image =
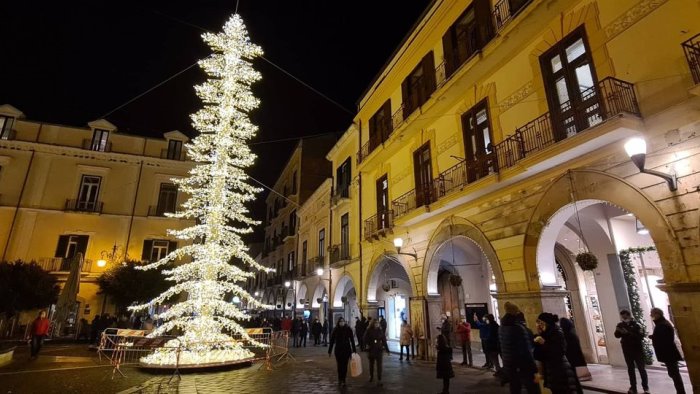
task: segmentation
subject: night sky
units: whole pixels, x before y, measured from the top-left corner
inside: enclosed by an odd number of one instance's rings
[[[89,121],[103,117],[112,110],[184,69],[210,53],[200,37],[203,29],[219,31],[236,8],[236,1],[202,0],[183,2],[144,2],[132,5],[128,2],[50,2],[0,1],[0,104],[11,104],[23,111],[29,120],[83,126]],[[296,142],[290,141],[272,143],[268,141],[332,132],[343,133],[353,116],[359,97],[427,6],[430,0],[316,1],[240,0],[239,11],[247,25],[252,41],[261,46],[267,59],[340,104],[335,105],[263,60],[256,61],[256,67],[264,76],[253,90],[261,100],[261,106],[250,117],[261,128],[252,148],[260,157],[250,174],[268,185],[272,184]],[[191,86],[204,80],[204,75],[196,65],[135,101],[105,117],[124,133],[161,137],[162,133],[175,129],[194,135],[188,116],[201,106]],[[252,209],[256,218],[264,218],[264,191]]]

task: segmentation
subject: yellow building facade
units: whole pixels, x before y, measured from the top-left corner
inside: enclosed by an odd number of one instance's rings
[[[126,260],[156,260],[175,248],[179,241],[169,236],[166,230],[184,228],[192,222],[165,217],[165,213],[174,211],[186,198],[172,183],[172,179],[186,176],[194,163],[186,159],[183,145],[189,138],[178,131],[166,132],[161,140],[123,134],[107,120],[91,121],[86,128],[43,123],[26,119],[20,110],[5,104],[0,109],[0,256],[3,261],[34,261],[64,282],[68,275],[68,261],[79,252],[84,256],[78,298],[77,318],[91,319],[101,312],[114,313],[114,307],[98,293],[97,278],[107,269]]]
[[[331,297],[356,302],[362,313],[387,317],[390,338],[396,338],[401,319],[407,319],[421,338],[432,339],[443,316],[453,322],[489,313],[502,316],[504,301],[516,302],[525,313],[531,328],[538,313],[548,311],[574,319],[588,361],[624,365],[618,340],[612,335],[621,309],[635,308],[625,284],[632,278],[638,285],[639,306],[646,316],[650,306],[662,307],[677,327],[694,386],[700,389],[700,338],[694,328],[700,324],[700,201],[698,194],[700,159],[700,65],[700,4],[690,0],[557,1],[478,0],[434,1],[427,10],[359,101],[354,124],[329,153],[337,187],[342,164],[351,159],[347,202],[332,196],[333,245],[341,244],[339,217],[350,212],[347,255],[337,261],[346,279],[331,286]],[[645,169],[672,175],[669,180],[643,172],[631,161],[623,146],[635,136],[646,141]],[[584,251],[594,254],[599,262],[594,270],[583,270],[574,258]],[[633,248],[628,273],[617,254]],[[393,239],[401,238],[399,254]]]

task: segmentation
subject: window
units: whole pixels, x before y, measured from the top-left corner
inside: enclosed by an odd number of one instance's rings
[[[296,211],[292,211],[289,216],[289,233],[287,233],[291,236],[295,235],[295,233],[297,222]]]
[[[430,147],[429,142],[414,152],[414,167],[415,189],[416,207],[418,207],[429,204],[435,200],[432,191],[432,169],[430,153]]]
[[[80,211],[97,211],[99,207],[98,198],[101,180],[100,176],[82,175],[81,183],[78,195],[78,199],[75,208]]]
[[[165,240],[144,240],[142,255],[142,261],[147,261],[149,262],[158,261],[162,259],[172,252],[177,248],[177,242],[173,241]]]
[[[341,216],[341,229],[340,233],[341,237],[341,241],[340,258],[345,259],[349,258],[350,253],[349,252],[349,246],[350,241],[349,240],[350,236],[349,223],[349,214],[347,213]]]
[[[445,61],[445,70],[446,76],[449,76],[455,71],[467,60],[484,47],[493,36],[493,32],[489,0],[475,0],[447,31],[443,37],[443,46]]]
[[[307,242],[305,239],[302,244],[302,256],[301,265],[302,263],[301,275],[306,275],[307,273],[307,268],[308,248]]]
[[[349,188],[351,181],[351,160],[349,157],[336,169],[336,194],[342,198],[349,198]]]
[[[487,100],[483,100],[478,104],[467,112],[462,115],[462,122],[467,170],[467,182],[472,182],[485,176],[495,171],[495,159],[492,153],[493,148],[490,128],[490,124],[487,104]]]
[[[597,89],[597,78],[585,35],[585,30],[581,27],[567,37],[562,40],[540,57],[540,61],[550,110],[551,119],[553,127],[552,136],[545,136],[557,141],[562,140],[590,127],[594,126],[602,121],[601,110]]]
[[[376,191],[377,223],[377,230],[382,229],[390,228],[389,196],[388,195],[388,179],[386,174],[378,179],[376,183]]]
[[[178,190],[176,185],[169,183],[161,183],[160,188],[157,208],[156,213],[157,216],[163,216],[165,212],[172,213],[176,211],[177,199],[177,194]]]
[[[382,143],[387,140],[393,129],[391,107],[391,103],[388,99],[382,106],[369,120],[369,152],[372,151]]]
[[[68,260],[73,258],[78,253],[82,253],[85,257],[89,236],[87,235],[61,235],[58,240],[55,257]]]
[[[292,195],[296,195],[298,190],[297,183],[297,171],[295,171],[293,172],[292,181],[292,187],[291,185],[292,191]]]
[[[5,116],[0,116],[0,139],[4,140],[8,140],[13,138],[12,133],[13,132],[12,127],[14,118]]]
[[[323,258],[325,255],[325,229],[321,229],[319,232],[318,247],[318,253],[319,257]]]
[[[292,273],[294,272],[295,266],[295,255],[294,251],[290,252],[289,252],[287,256],[287,272]]]
[[[436,87],[436,80],[433,51],[431,51],[423,58],[421,62],[409,75],[402,83],[402,91],[403,111],[404,119],[408,117],[412,112],[426,102]]]
[[[178,140],[169,140],[168,143],[167,155],[167,159],[172,160],[183,160],[182,152],[183,142]]]
[[[109,131],[98,129],[94,129],[93,135],[90,147],[91,150],[104,152],[109,150],[108,147]]]

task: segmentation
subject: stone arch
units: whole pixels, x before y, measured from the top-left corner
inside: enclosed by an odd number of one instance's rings
[[[585,169],[569,171],[555,179],[545,191],[534,210],[526,230],[523,253],[526,278],[529,290],[540,291],[540,281],[537,266],[537,249],[541,239],[543,230],[557,211],[571,203],[571,195],[575,196],[577,201],[594,200],[606,201],[634,214],[646,227],[657,249],[663,268],[664,276],[669,283],[684,281],[688,279],[685,261],[678,239],[666,217],[648,196],[635,186],[621,178],[601,171]]]
[[[299,286],[297,292],[297,298],[295,302],[297,302],[297,308],[305,309],[305,302],[300,302],[298,301],[302,299],[306,300],[308,291],[308,288],[306,284],[302,282]]]
[[[380,275],[386,264],[392,262],[401,266],[405,272],[412,292],[414,294],[419,294],[414,276],[411,273],[411,268],[409,263],[406,259],[407,256],[397,255],[393,253],[377,253],[373,258],[372,263],[368,270],[368,274],[364,292],[367,302],[372,302],[376,301],[376,295],[377,289],[381,286],[380,279]]]
[[[319,308],[321,304],[317,301],[320,297],[322,299],[324,295],[328,295],[328,293],[323,281],[319,281],[313,293],[313,297],[312,297],[310,305],[311,305],[311,308]]]
[[[346,272],[341,277],[338,281],[333,292],[333,298],[332,307],[338,307],[343,305],[342,298],[347,292],[356,287],[352,278],[350,274]]]
[[[426,252],[423,267],[423,288],[421,289],[424,295],[437,294],[437,278],[440,262],[434,258],[440,247],[448,241],[456,237],[465,237],[479,249],[485,257],[495,277],[496,286],[498,291],[507,291],[507,285],[505,282],[499,260],[493,247],[485,235],[474,225],[466,219],[457,216],[453,216],[442,221],[431,237]]]

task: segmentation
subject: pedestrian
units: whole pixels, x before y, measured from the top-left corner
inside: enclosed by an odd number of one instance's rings
[[[449,346],[453,346],[452,345],[451,337],[452,331],[451,323],[447,315],[442,315],[441,320],[442,318],[442,323],[440,329],[440,333],[445,336],[446,341]]]
[[[679,369],[679,362],[683,359],[675,343],[675,330],[671,323],[665,318],[662,310],[658,308],[652,308],[650,315],[654,323],[653,335],[650,335],[656,356],[658,361],[665,364],[669,376],[673,381],[677,394],[685,394],[685,390]]]
[[[567,318],[561,318],[559,321],[559,325],[563,332],[566,343],[566,355],[569,362],[576,372],[579,381],[588,381],[592,380],[592,376],[587,367],[587,363],[583,354],[579,339],[576,333],[573,322]]]
[[[32,322],[30,332],[31,338],[26,338],[31,340],[31,347],[30,360],[36,359],[41,348],[43,343],[44,338],[48,335],[49,331],[49,321],[46,317],[46,312],[42,310],[34,321]]]
[[[322,326],[323,346],[327,346],[328,342],[328,338],[329,328],[328,319],[324,319],[324,322]]]
[[[313,336],[314,340],[314,346],[316,346],[320,345],[320,340],[322,329],[322,324],[320,323],[318,318],[315,318],[313,324],[312,322],[311,332]]]
[[[456,329],[457,337],[462,348],[463,360],[461,364],[464,365],[473,366],[473,362],[471,348],[471,328],[470,324],[465,319],[461,319],[463,320],[458,324]]]
[[[386,335],[387,325],[387,323],[383,315],[378,318],[380,319],[379,324],[380,322],[380,327],[384,334]]]
[[[543,378],[544,386],[550,389],[553,394],[568,394],[577,393],[582,394],[583,392],[575,372],[566,357],[566,345],[563,332],[557,324],[558,320],[558,316],[545,312],[539,315],[536,322],[538,334],[534,339],[535,347],[533,357],[542,364],[541,373],[535,376],[537,381]]]
[[[346,379],[348,364],[352,353],[356,353],[356,349],[352,329],[346,325],[344,318],[340,317],[337,322],[336,326],[333,330],[330,337],[330,345],[328,351],[329,358],[332,355],[334,346],[335,346],[335,356],[337,364],[338,385],[346,386]]]
[[[388,353],[389,351],[386,336],[382,328],[379,320],[374,320],[373,324],[366,330],[364,337],[364,343],[367,345],[368,351],[370,382],[372,382],[374,377],[374,370],[376,364],[376,369],[378,381],[378,386],[382,386],[383,353],[385,349]]]
[[[89,341],[89,323],[86,318],[81,318],[80,320],[78,333],[77,338],[78,342],[82,339],[86,340],[84,341]]]
[[[280,327],[282,331],[285,331],[290,332],[292,328],[292,321],[289,317],[285,316],[280,323],[281,327]]]
[[[367,324],[367,320],[363,315],[362,318],[358,321],[356,321],[356,324],[355,329],[358,342],[360,350],[364,351],[365,348],[364,343],[364,335],[368,326]]]
[[[621,322],[617,324],[614,334],[615,337],[620,339],[624,357],[627,367],[630,385],[629,394],[637,394],[637,384],[635,370],[635,365],[639,372],[644,393],[649,393],[648,378],[645,368],[643,345],[644,334],[641,325],[633,319],[630,310],[620,310]]]
[[[98,340],[98,335],[100,331],[101,321],[101,316],[98,314],[96,314],[92,321],[90,325],[90,344],[97,344]]]
[[[502,319],[499,331],[499,340],[503,365],[501,379],[502,384],[509,383],[511,394],[520,394],[523,385],[528,394],[540,394],[539,386],[535,382],[535,376],[537,368],[533,355],[533,333],[526,327],[524,316],[515,304],[507,302],[503,305],[506,313]]]
[[[441,333],[437,338],[436,350],[437,348],[436,377],[443,380],[443,388],[440,394],[448,394],[449,392],[450,379],[454,377],[454,371],[452,367],[452,348],[449,344],[445,335]],[[436,328],[440,330],[442,326]]]
[[[300,318],[296,318],[298,319],[294,319],[292,325],[291,332],[293,339],[293,347],[299,347],[299,336],[301,329],[301,322]]]
[[[403,359],[403,353],[404,347],[406,350],[406,357],[407,361],[410,361],[410,355],[409,350],[410,346],[413,336],[413,331],[407,321],[403,320],[401,327],[400,342],[400,361],[404,360]]]
[[[486,316],[483,316],[480,320],[476,313],[473,313],[473,320],[475,324],[475,328],[479,329],[479,335],[482,347],[482,351],[485,356],[485,364],[481,367],[484,368],[489,369],[493,367],[489,359],[486,355],[486,346],[487,340],[489,336],[489,324],[486,323]]]
[[[306,347],[306,344],[309,328],[306,318],[301,321],[300,339],[299,343],[299,347],[301,347],[303,343],[303,348],[304,347]]]
[[[494,376],[501,376],[501,367],[499,359],[500,349],[499,330],[499,326],[493,314],[487,314],[485,322],[489,325],[488,332],[488,336],[486,339],[486,347],[485,345],[487,360],[488,358],[490,364],[495,368],[495,372]]]

